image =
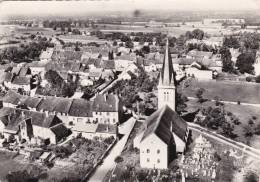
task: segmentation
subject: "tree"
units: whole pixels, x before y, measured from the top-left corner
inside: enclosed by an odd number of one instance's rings
[[[243,53],[238,56],[237,60],[236,65],[238,69],[242,74],[245,73],[253,74],[254,69],[253,65],[255,61],[255,57],[254,53],[250,52],[245,52],[247,53]]]
[[[196,92],[196,97],[198,98],[198,102],[202,103],[204,101],[203,96],[204,91],[205,93],[205,89],[203,88],[199,88]]]
[[[124,161],[122,157],[121,156],[117,156],[114,161],[117,163],[120,163]]]
[[[225,37],[223,42],[223,46],[225,47],[232,48],[236,49],[240,47],[240,44],[238,39],[232,36],[228,37]]]
[[[259,74],[256,78],[256,83],[260,83],[260,76]]]
[[[130,40],[128,41],[126,41],[125,46],[128,48],[133,48],[134,46],[133,42]]]
[[[117,46],[118,45],[117,41],[114,41],[113,44],[113,46]]]
[[[204,36],[204,32],[203,31],[199,29],[196,29],[192,31],[192,35],[194,39],[202,40]]]
[[[259,176],[256,176],[258,175],[252,172],[248,172],[250,173],[246,174],[245,179],[244,181],[247,182],[258,182],[259,180]]]
[[[221,57],[223,64],[222,70],[223,72],[227,72],[232,73],[234,70],[234,64],[231,59],[232,57],[230,52],[228,48],[226,47],[222,47],[220,50]]]

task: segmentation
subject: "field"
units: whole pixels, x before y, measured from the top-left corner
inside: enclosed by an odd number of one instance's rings
[[[188,87],[184,87],[179,89],[183,89],[183,94],[189,97],[196,97],[196,93],[197,89],[202,88],[206,89],[202,97],[213,100],[217,95],[221,100],[226,101],[230,101],[237,102],[237,101],[254,104],[260,104],[260,84],[256,84],[245,82],[241,82],[213,81],[215,80],[209,81],[200,81],[192,80],[191,82],[187,83]]]
[[[257,118],[254,121],[254,126],[260,124],[260,107],[248,106],[233,104],[225,104],[224,107],[226,111],[226,112],[230,112],[234,114],[233,115],[237,117],[241,123],[240,125],[234,125],[235,127],[233,132],[239,136],[234,140],[239,141],[244,143],[248,143],[249,145],[254,147],[260,149],[259,140],[260,136],[254,135],[251,139],[245,138],[244,134],[243,127],[248,125],[248,121],[254,116]],[[208,101],[201,104],[200,104],[195,100],[188,100],[187,105],[188,111],[194,111],[202,107],[206,108],[210,106],[214,107],[215,106],[215,102]]]

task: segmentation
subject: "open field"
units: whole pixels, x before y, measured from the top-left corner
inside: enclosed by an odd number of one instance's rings
[[[217,95],[221,100],[226,101],[231,101],[236,102],[238,101],[248,103],[256,104],[260,104],[260,84],[257,84],[245,82],[241,82],[219,81],[214,81],[216,80],[208,81],[199,81],[193,80],[187,84],[190,86],[183,88],[183,94],[187,96],[188,97],[196,97],[196,91],[200,88],[204,88],[205,90],[203,97],[207,99],[214,99]]]
[[[255,148],[260,149],[260,146],[258,141],[260,138],[260,136],[256,135],[255,135],[251,138],[246,138],[244,135],[244,131],[243,127],[248,125],[248,122],[251,118],[251,121],[253,116],[257,117],[254,121],[254,126],[257,126],[260,122],[260,109],[259,107],[249,106],[230,104],[226,104],[225,103],[224,108],[226,112],[230,112],[239,119],[240,125],[234,125],[235,127],[233,132],[239,136],[234,140],[241,142],[246,143]],[[187,103],[187,110],[194,111],[202,107],[205,108],[209,107],[209,106],[213,107],[215,106],[215,102],[208,101],[201,104],[200,104],[195,100],[189,100]]]

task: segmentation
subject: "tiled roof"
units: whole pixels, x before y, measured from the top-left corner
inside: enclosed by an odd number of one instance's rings
[[[98,133],[105,133],[116,134],[117,132],[117,126],[108,124],[105,124],[99,123],[97,128],[96,131]]]
[[[87,101],[83,99],[74,99],[72,102],[69,112],[70,117],[71,116],[80,117],[92,117],[92,103],[91,101]]]
[[[25,105],[31,108],[36,108],[39,104],[41,102],[42,98],[32,97],[26,97],[23,101],[22,100],[20,104],[23,105]]]
[[[29,78],[25,76],[16,76],[13,81],[12,83],[14,84],[21,85],[29,85],[30,83],[30,78]]]
[[[116,95],[109,94],[107,95],[97,95],[94,100],[93,103],[93,111],[106,112],[117,112],[118,110],[119,99],[118,98]]]
[[[16,105],[23,99],[23,98],[24,97],[19,94],[11,90],[9,90],[3,98],[2,101],[8,103],[10,103]]]
[[[12,82],[13,78],[14,78],[14,74],[9,72],[8,71],[5,75],[4,81],[8,82]]]
[[[60,124],[56,125],[50,128],[53,133],[55,134],[57,141],[59,141],[63,138],[68,136],[69,135],[69,131],[63,124]]]
[[[172,110],[169,106],[165,105],[165,106],[158,110],[150,116],[147,118],[146,123],[145,122],[147,128],[146,129],[143,136],[142,140],[143,140],[149,136],[149,135],[154,134],[158,136],[161,140],[168,144],[172,141],[172,132],[176,134],[179,138],[185,141],[186,134],[187,128],[187,124],[176,112]]]
[[[108,61],[103,61],[102,66],[102,68],[107,69],[115,69],[115,61],[113,60],[106,60]]]

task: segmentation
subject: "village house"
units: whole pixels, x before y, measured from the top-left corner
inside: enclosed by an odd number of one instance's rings
[[[38,143],[37,140],[43,141],[47,143],[55,144],[63,138],[68,136],[68,131],[66,127],[61,126],[62,122],[57,116],[53,115],[47,115],[44,113],[13,108],[2,108],[0,111],[2,117],[1,118],[2,123],[5,122],[4,130],[3,128],[2,132],[7,140],[12,136],[12,137],[21,142],[23,140],[34,143]]]
[[[40,61],[44,62],[48,62],[52,60],[52,56],[54,51],[54,48],[47,48],[44,52],[43,50],[39,57],[40,59]]]
[[[31,88],[30,83],[30,78],[25,76],[17,76],[13,79],[13,83],[12,81],[10,89],[17,91],[19,91],[20,88],[24,94],[29,95],[30,93]]]
[[[190,50],[186,56],[186,58],[191,59],[208,59],[212,58],[213,54],[213,52],[208,52],[195,50],[191,50],[191,52]]]
[[[209,80],[213,79],[213,71],[211,70],[204,70],[200,69],[202,68],[200,64],[196,63],[193,64],[189,67],[185,69],[186,76],[191,77],[193,77],[199,80]]]
[[[134,146],[140,150],[140,164],[142,168],[167,169],[169,164],[176,157],[178,153],[182,153],[185,152],[188,133],[187,123],[175,112],[176,102],[175,98],[176,96],[176,91],[173,66],[168,46],[168,40],[167,40],[164,59],[163,63],[163,67],[160,75],[158,89],[158,107],[159,109],[146,119],[144,125],[144,129],[134,140]]]

